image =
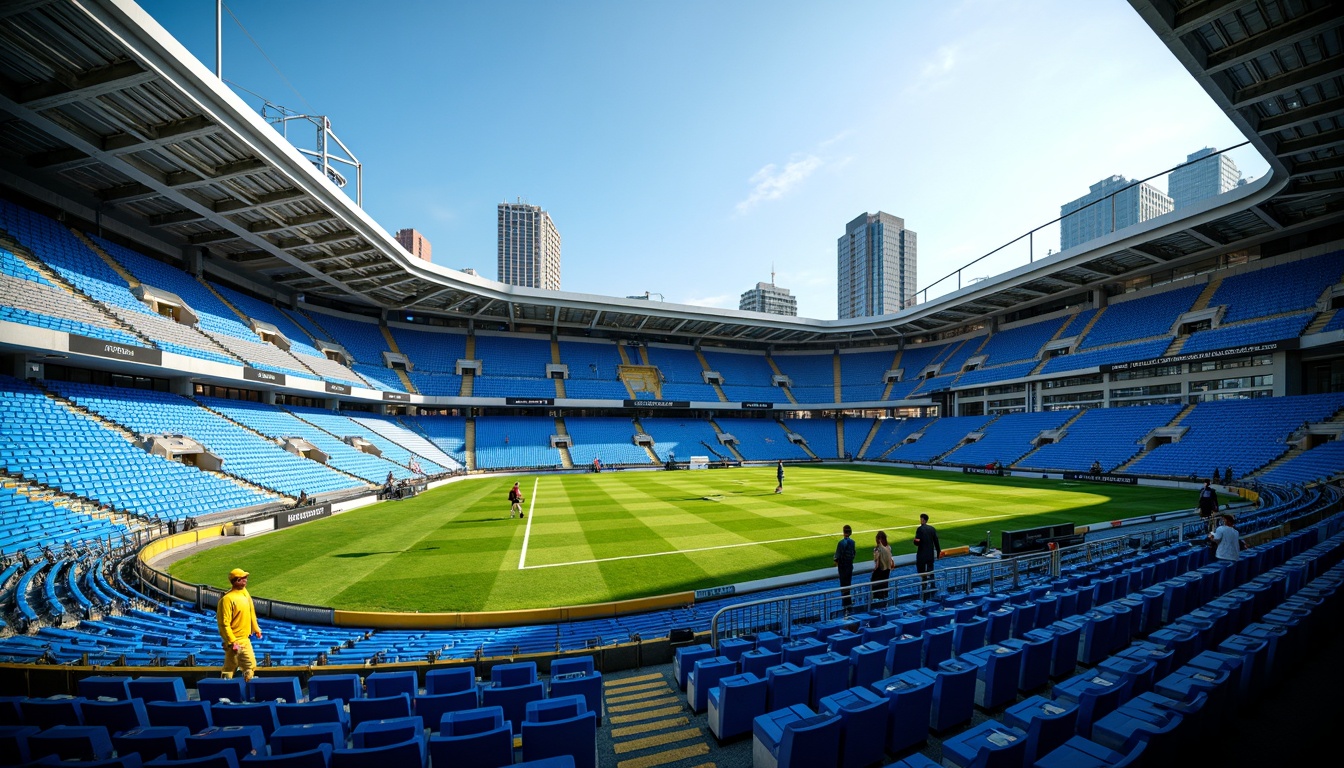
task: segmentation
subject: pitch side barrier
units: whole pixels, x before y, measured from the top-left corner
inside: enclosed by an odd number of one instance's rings
[[[1029,579],[1058,578],[1063,568],[1105,560],[1125,553],[1183,541],[1183,525],[1172,526],[1108,538],[1044,552],[1008,558],[984,558],[972,564],[937,569],[931,574],[914,574],[893,578],[886,582],[886,594],[876,593],[870,582],[742,603],[720,609],[710,621],[710,642],[717,647],[720,640],[765,631],[785,634],[792,625],[816,623],[842,617],[848,612],[874,611],[916,603],[935,596],[970,595],[975,589],[987,589],[991,593],[1018,588]],[[844,606],[847,597],[853,607]]]

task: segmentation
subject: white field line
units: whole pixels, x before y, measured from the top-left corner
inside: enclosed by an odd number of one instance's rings
[[[521,550],[519,565],[520,570],[525,568],[525,561],[529,543],[531,526],[534,518],[534,513],[536,494],[539,478],[534,479],[534,487],[530,497],[524,539]]]
[[[538,569],[644,558],[737,548],[815,539],[837,537],[836,533],[821,534],[764,541],[756,541],[696,548],[609,557],[559,563],[525,566],[520,562],[520,569]],[[1013,517],[1018,515],[1002,514],[948,520],[949,523],[957,523]],[[876,529],[853,531],[852,535],[877,532],[879,530],[917,529],[918,525],[902,525]],[[526,537],[523,551],[526,552]]]

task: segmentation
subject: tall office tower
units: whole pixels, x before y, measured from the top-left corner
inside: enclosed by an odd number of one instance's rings
[[[431,261],[431,242],[416,230],[411,228],[403,228],[396,233],[395,239],[411,254],[427,261]]]
[[[550,216],[539,206],[528,205],[520,200],[515,203],[501,203],[498,207],[498,281],[508,284],[551,290],[561,290],[561,238]]]
[[[1225,193],[1244,183],[1241,173],[1232,158],[1225,154],[1214,156],[1215,149],[1205,148],[1187,156],[1186,164],[1172,171],[1168,177],[1169,194],[1177,211],[1195,202]]]
[[[1117,174],[1090,185],[1090,192],[1084,196],[1061,206],[1060,238],[1062,251],[1096,238],[1172,211],[1173,207],[1171,198],[1149,183],[1137,184]]]
[[[764,282],[758,282],[755,288],[742,293],[740,299],[739,309],[779,315],[797,316],[797,298],[791,295],[789,289],[778,287],[774,282],[772,272],[772,281],[768,283]]]
[[[879,211],[875,214],[864,213],[847,224],[845,234],[838,239],[838,281],[837,314],[840,319],[874,316],[894,313],[915,303],[917,255],[917,233],[905,228],[903,219]]]

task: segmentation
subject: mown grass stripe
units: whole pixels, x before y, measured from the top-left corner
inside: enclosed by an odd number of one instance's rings
[[[620,761],[617,764],[617,768],[653,768],[691,758],[709,753],[709,745],[701,743],[649,755]]]
[[[611,715],[608,718],[613,725],[620,724],[637,722],[654,718],[672,716],[684,711],[684,707],[677,703],[676,705],[664,707],[658,709],[621,715]]]
[[[604,687],[609,690],[657,679],[665,679],[663,674],[659,673],[653,673],[632,677],[624,678],[617,680],[604,681]]]
[[[679,703],[679,699],[670,696],[664,698],[647,700],[637,703],[609,706],[608,710],[612,712],[631,712],[654,706],[670,705]]]
[[[634,725],[611,729],[611,738],[622,738],[672,727],[681,726],[689,724],[689,719],[683,716]]]
[[[661,734],[654,735],[613,744],[614,751],[619,754],[642,750],[674,743],[700,737],[702,733],[699,727],[693,727]]]

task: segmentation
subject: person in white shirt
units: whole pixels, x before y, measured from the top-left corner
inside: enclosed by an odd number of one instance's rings
[[[1219,517],[1219,524],[1215,531],[1208,535],[1208,539],[1215,544],[1215,559],[1235,562],[1239,557],[1240,549],[1240,538],[1239,533],[1233,526],[1233,519],[1231,515],[1224,514]]]

